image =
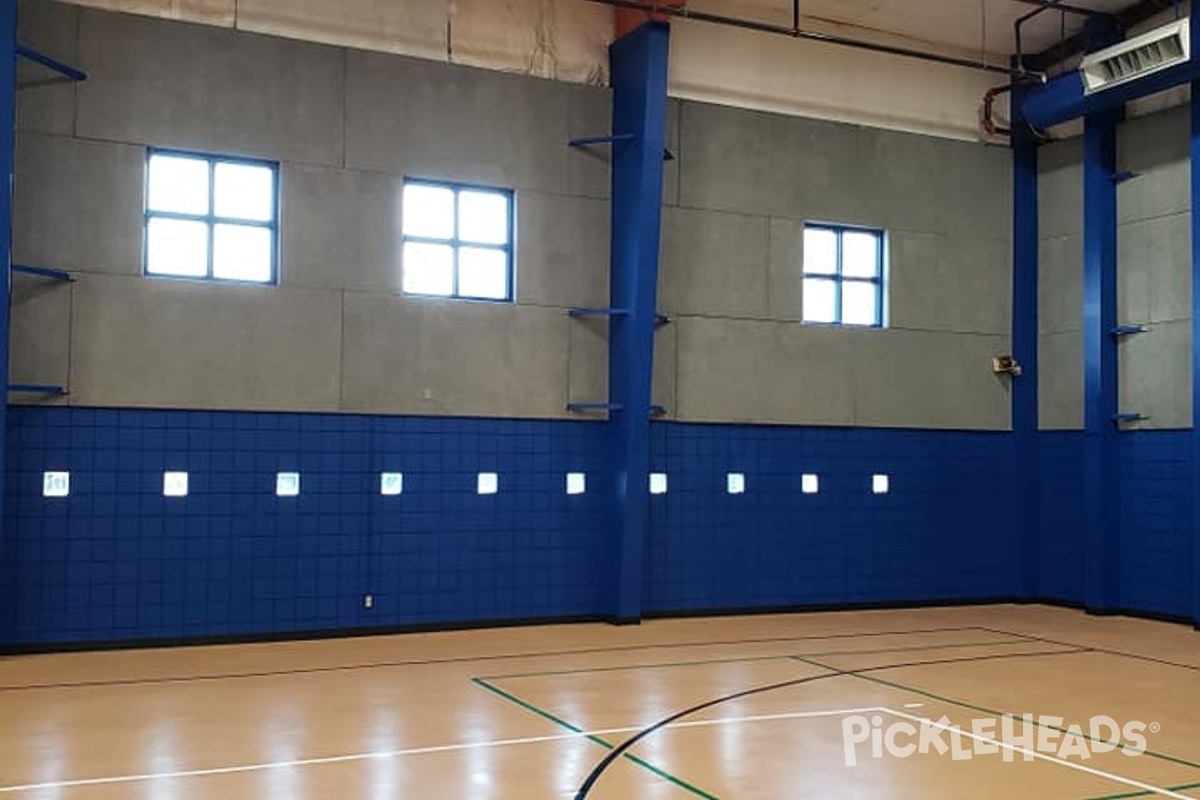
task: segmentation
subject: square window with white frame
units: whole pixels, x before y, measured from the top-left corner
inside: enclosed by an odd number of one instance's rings
[[[511,190],[410,179],[404,183],[402,209],[402,287],[406,294],[478,300],[511,301],[513,297],[513,194]]]
[[[146,179],[144,273],[149,276],[230,282],[272,284],[278,280],[278,199],[279,167],[275,162],[153,149],[148,151]]]
[[[833,225],[809,223],[804,228],[803,290],[803,322],[810,323],[872,327],[882,327],[886,324],[885,265],[885,236],[881,230]]]

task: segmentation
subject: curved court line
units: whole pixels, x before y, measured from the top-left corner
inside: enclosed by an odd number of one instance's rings
[[[512,653],[478,656],[462,656],[445,658],[371,662],[347,665],[238,673],[224,673],[181,676],[6,685],[0,685],[0,692],[53,689],[141,685],[275,677],[290,675],[350,671],[409,666],[421,666],[563,656],[587,655],[614,652],[755,644],[783,643],[787,642],[962,632],[984,630],[989,633],[995,632],[975,626],[819,635],[795,637],[771,637],[756,639],[630,645],[555,651]],[[219,648],[227,645],[212,645]]]
[[[574,730],[570,733],[470,743],[465,743],[281,761],[192,770],[138,774],[5,786],[0,786],[0,794],[130,783],[244,773],[284,768],[303,767],[479,749],[486,749],[553,742],[633,732],[640,729],[636,726],[589,731]],[[886,713],[890,710],[883,707],[857,708],[794,712],[692,721],[673,726],[677,728],[691,728],[743,723],[842,716],[867,713]],[[569,723],[559,722],[564,726],[572,728]]]
[[[871,672],[908,667],[973,662],[1028,657],[1039,657],[1080,653],[1088,650],[1082,649],[1069,651],[1048,651],[913,662],[878,666],[852,671],[843,671],[809,662],[804,662],[832,671],[824,674],[786,681],[745,690],[708,701],[676,713],[642,730],[613,749],[587,776],[575,795],[573,800],[585,800],[603,773],[619,758],[626,755],[627,751],[643,739],[660,730],[668,727],[688,716],[730,701],[767,692],[809,684],[837,677],[854,676]],[[1197,800],[1194,798],[1183,798],[1183,800]]]

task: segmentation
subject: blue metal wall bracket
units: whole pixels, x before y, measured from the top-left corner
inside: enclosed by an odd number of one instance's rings
[[[65,388],[57,385],[29,384],[8,384],[7,387],[8,392],[27,394],[56,395],[67,395],[69,391]]]
[[[1083,483],[1086,580],[1085,585],[1085,606],[1092,613],[1109,613],[1119,606],[1120,564],[1120,463],[1118,417],[1118,347],[1112,332],[1117,326],[1117,187],[1112,178],[1116,168],[1117,124],[1123,112],[1109,110],[1085,118],[1084,149],[1084,289],[1083,306],[1084,330],[1085,450]]]
[[[633,143],[636,139],[636,135],[629,133],[621,134],[594,136],[589,136],[573,138],[568,141],[569,146],[574,147],[584,147],[602,145],[615,145]]]
[[[641,619],[645,551],[649,525],[650,421],[652,401],[653,352],[657,317],[657,289],[667,112],[667,74],[671,28],[663,23],[650,21],[613,43],[609,50],[613,92],[613,135],[630,137],[625,145],[612,150],[610,306],[629,309],[629,315],[609,328],[609,401],[625,408],[609,416],[611,477],[607,522],[611,537],[610,561],[606,573],[604,599],[606,614],[615,622],[634,622]]]
[[[41,65],[56,72],[73,81],[84,81],[88,78],[84,72],[26,46],[17,44],[15,48],[16,55]]]
[[[1019,82],[1013,89],[1012,159],[1013,179],[1013,303],[1012,326],[1013,356],[1022,367],[1022,380],[1011,383],[1012,423],[1016,448],[1016,463],[1022,501],[1018,506],[1015,537],[1018,591],[1019,599],[1032,601],[1040,596],[1040,492],[1038,331],[1039,283],[1038,140],[1019,114],[1027,88]]]
[[[17,264],[14,264],[10,267],[12,272],[22,273],[57,281],[72,282],[74,279],[71,274],[63,270]]]
[[[1127,337],[1148,332],[1148,326],[1141,324],[1135,324],[1133,325],[1119,325],[1111,330],[1111,335],[1118,338]]]
[[[1119,425],[1125,423],[1129,423],[1148,420],[1150,416],[1135,412],[1123,412],[1113,416],[1113,421]]]

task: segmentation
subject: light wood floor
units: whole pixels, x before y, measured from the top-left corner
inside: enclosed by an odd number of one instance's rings
[[[993,798],[1200,798],[1200,633],[1179,626],[1038,607],[991,607],[661,621],[626,628],[580,625],[273,644],[0,658],[0,798],[104,799],[381,798],[573,798],[592,769],[622,742],[678,711],[772,683],[788,685],[716,704],[647,735],[602,773],[587,796],[591,800],[716,798],[741,800]],[[1100,715],[1157,726],[1146,734],[1149,752],[1137,758],[1118,752],[1057,758],[1053,745],[1034,760],[977,754],[968,761],[934,753],[872,758],[870,743],[857,746],[855,766],[846,766],[843,721],[856,713],[884,724],[945,718],[964,727],[1007,712],[1063,717],[1062,727]],[[986,734],[966,746],[987,745]]]

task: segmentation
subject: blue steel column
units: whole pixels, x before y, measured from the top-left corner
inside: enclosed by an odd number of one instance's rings
[[[1113,179],[1116,169],[1116,127],[1121,111],[1104,111],[1086,117],[1084,139],[1084,274],[1083,297],[1085,408],[1084,524],[1086,571],[1085,605],[1091,613],[1113,612],[1119,604],[1120,513],[1119,482],[1119,433],[1114,419],[1118,411],[1117,344],[1112,332],[1117,324],[1117,265],[1116,184]]]
[[[0,76],[0,174],[4,183],[0,190],[0,250],[3,254],[3,289],[0,293],[0,387],[8,387],[9,318],[11,274],[12,183],[15,137],[16,24],[17,20],[16,0],[0,0]],[[5,508],[7,452],[7,391],[4,402],[0,404],[0,540],[5,536]]]
[[[1012,380],[1012,423],[1016,444],[1016,473],[1020,488],[1017,505],[1019,510],[1017,544],[1017,598],[1031,602],[1038,597],[1040,584],[1040,491],[1038,357],[1039,257],[1038,142],[1024,119],[1021,109],[1027,93],[1023,85],[1013,87],[1011,99],[1013,174],[1013,288],[1012,337],[1013,355],[1022,368],[1022,375]]]
[[[645,544],[649,525],[650,421],[663,170],[667,112],[667,77],[670,31],[665,23],[650,22],[618,40],[609,48],[613,91],[612,135],[634,137],[613,147],[612,153],[610,305],[628,312],[610,319],[609,392],[614,409],[609,420],[613,483],[611,526],[613,560],[608,583],[607,613],[615,622],[635,622],[641,618]]]
[[[1190,147],[1191,171],[1192,317],[1193,322],[1192,339],[1193,356],[1192,361],[1193,410],[1191,459],[1193,504],[1192,513],[1193,584],[1193,618],[1195,626],[1200,630],[1200,79],[1191,84],[1191,124]],[[1200,19],[1194,19],[1190,29],[1191,49],[1194,59],[1200,52]]]

